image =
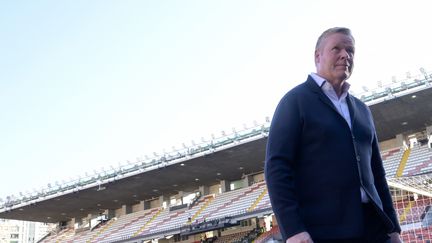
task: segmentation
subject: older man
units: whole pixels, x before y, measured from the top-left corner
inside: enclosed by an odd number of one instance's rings
[[[341,242],[365,243],[370,242],[401,242],[399,236],[400,228],[386,180],[371,112],[365,104],[348,93],[349,85],[346,81],[350,76],[354,65],[355,41],[349,29],[336,27],[326,30],[318,39],[315,50],[316,73],[309,74],[307,81],[291,90],[283,97],[275,111],[270,130],[267,147],[265,175],[272,205],[283,237],[287,243],[304,242],[332,243]]]

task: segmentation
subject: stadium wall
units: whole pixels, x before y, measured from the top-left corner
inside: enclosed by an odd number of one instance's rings
[[[390,139],[385,141],[380,142],[380,147],[381,151],[383,151],[398,147],[401,147],[403,144],[403,142],[399,140],[401,139],[395,138],[394,139]]]

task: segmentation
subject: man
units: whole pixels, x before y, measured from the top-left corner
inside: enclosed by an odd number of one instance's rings
[[[336,27],[325,31],[318,39],[315,50],[316,73],[309,74],[307,81],[291,90],[283,97],[275,111],[269,134],[266,156],[265,175],[271,201],[283,238],[287,243],[304,242],[326,243],[349,242],[363,243],[372,242],[400,242],[400,228],[386,180],[371,113],[366,105],[348,93],[349,85],[346,81],[352,73],[354,61],[355,41],[349,29]]]

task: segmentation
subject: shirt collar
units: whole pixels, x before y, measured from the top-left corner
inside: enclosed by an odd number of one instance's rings
[[[330,84],[323,78],[317,74],[312,72],[310,75],[320,88],[324,88],[323,87],[325,84],[326,83]],[[351,85],[347,82],[344,82],[343,86],[342,87],[342,96],[345,96],[349,89]],[[331,85],[330,86],[333,88]]]

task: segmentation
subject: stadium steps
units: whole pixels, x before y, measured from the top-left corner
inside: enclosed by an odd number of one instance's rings
[[[160,214],[164,211],[164,208],[162,208],[154,215],[153,216],[153,217],[148,221],[137,231],[133,234],[133,237],[140,235],[150,223],[156,219],[159,215]]]
[[[201,213],[202,212],[205,210],[214,199],[214,197],[210,197],[208,201],[203,204],[196,213],[192,216],[190,222],[189,220],[188,224],[191,224]]]
[[[133,228],[132,225],[141,225],[141,221],[142,221],[146,222],[148,218],[152,217],[153,215],[159,211],[159,208],[149,209],[151,210],[142,211],[145,213],[138,212],[126,215],[123,216],[119,218],[116,223],[116,226],[113,225],[110,230],[105,233],[106,234],[101,235],[97,238],[96,242],[101,242],[106,240],[110,240],[110,241],[116,238],[120,238],[122,233],[122,235],[126,232],[130,231],[131,228]]]
[[[260,202],[255,209],[255,210],[266,209],[271,209],[271,205],[270,200],[268,193],[268,190],[266,194],[265,194],[263,198]]]
[[[204,196],[202,200],[198,201],[198,203],[191,208],[187,213],[194,216],[203,206],[202,205],[206,204],[208,201],[213,200],[214,200],[215,196],[214,194],[210,194],[212,195],[208,195]],[[192,217],[191,217],[189,221],[189,218],[187,219],[186,224],[189,224],[193,222]],[[200,205],[202,206],[199,206]]]
[[[65,234],[61,235],[56,241],[56,243],[59,243],[67,241],[73,238],[74,236],[74,229],[71,229],[67,231],[66,230]]]
[[[381,155],[383,160],[387,160],[388,159],[395,154],[399,152],[400,152],[401,149],[399,148],[394,148],[384,151],[382,151]]]
[[[406,174],[409,176],[418,175],[416,174],[421,174],[422,172],[422,170],[426,169],[430,169],[430,167],[432,163],[432,158],[428,159],[430,160],[425,161],[421,164],[416,166],[413,170],[411,170]]]
[[[403,173],[405,168],[411,152],[411,149],[409,148],[404,151],[404,152],[398,168],[396,172],[396,177],[401,177]]]
[[[214,198],[214,194],[204,196],[198,200],[194,206],[189,209],[171,212],[167,209],[160,213],[160,214],[155,220],[148,224],[144,230],[140,234],[141,236],[173,228],[178,228],[188,222],[188,217],[198,211],[201,207],[204,204],[208,201]],[[126,228],[120,233],[123,235],[117,235],[109,238],[110,240],[117,239],[124,239],[128,238],[133,237],[133,234],[137,231],[139,227],[136,227],[136,223]],[[110,242],[109,240],[105,242]]]
[[[174,212],[172,213],[168,211],[165,215],[160,216],[157,221],[153,222],[154,226],[153,227],[149,227],[142,233],[145,234],[152,233],[164,230],[171,228],[177,228],[181,226],[189,224],[189,217],[196,214],[205,204],[214,199],[214,194],[204,196],[196,202],[196,204],[189,209],[182,211]],[[191,220],[193,223],[192,217]]]
[[[65,235],[72,231],[73,233],[73,229],[68,228],[63,230],[62,230],[56,234],[51,235],[53,236],[48,237],[43,241],[41,241],[45,243],[54,242],[58,242],[58,240],[59,240]]]
[[[36,243],[47,243],[52,239],[57,236],[58,235],[56,235],[52,232],[50,233],[49,233],[43,238]]]
[[[432,171],[432,168],[428,162],[432,159],[432,151],[428,148],[427,144],[423,146],[416,146],[412,148],[411,154],[404,173],[403,172],[403,176],[407,176],[421,174],[427,173]]]
[[[91,242],[95,239],[101,234],[107,230],[112,224],[114,224],[116,220],[115,219],[111,219],[110,222],[109,222],[98,230],[91,238],[86,241],[86,243],[90,243]]]
[[[396,172],[402,158],[402,157],[404,150],[401,147],[395,148],[380,152],[383,160],[383,164],[387,177],[394,177],[396,176]]]
[[[410,212],[413,205],[413,202],[411,201],[409,201],[402,214],[401,215],[399,220],[401,223],[405,221],[407,217],[407,214]]]
[[[91,233],[90,229],[83,231],[79,233],[75,233],[75,234],[72,238],[65,242],[68,243],[81,242],[85,242],[86,237],[88,237]]]
[[[264,189],[258,197],[253,203],[247,210],[247,212],[249,212],[253,211],[262,199],[263,199],[267,192],[267,188],[264,188]]]
[[[247,209],[258,196],[260,191],[259,189],[266,184],[262,181],[261,183],[257,183],[250,187],[243,188],[221,194],[216,198],[214,203],[203,213],[201,219],[209,219],[209,220],[223,217],[225,216],[238,214],[242,212],[246,212]]]

